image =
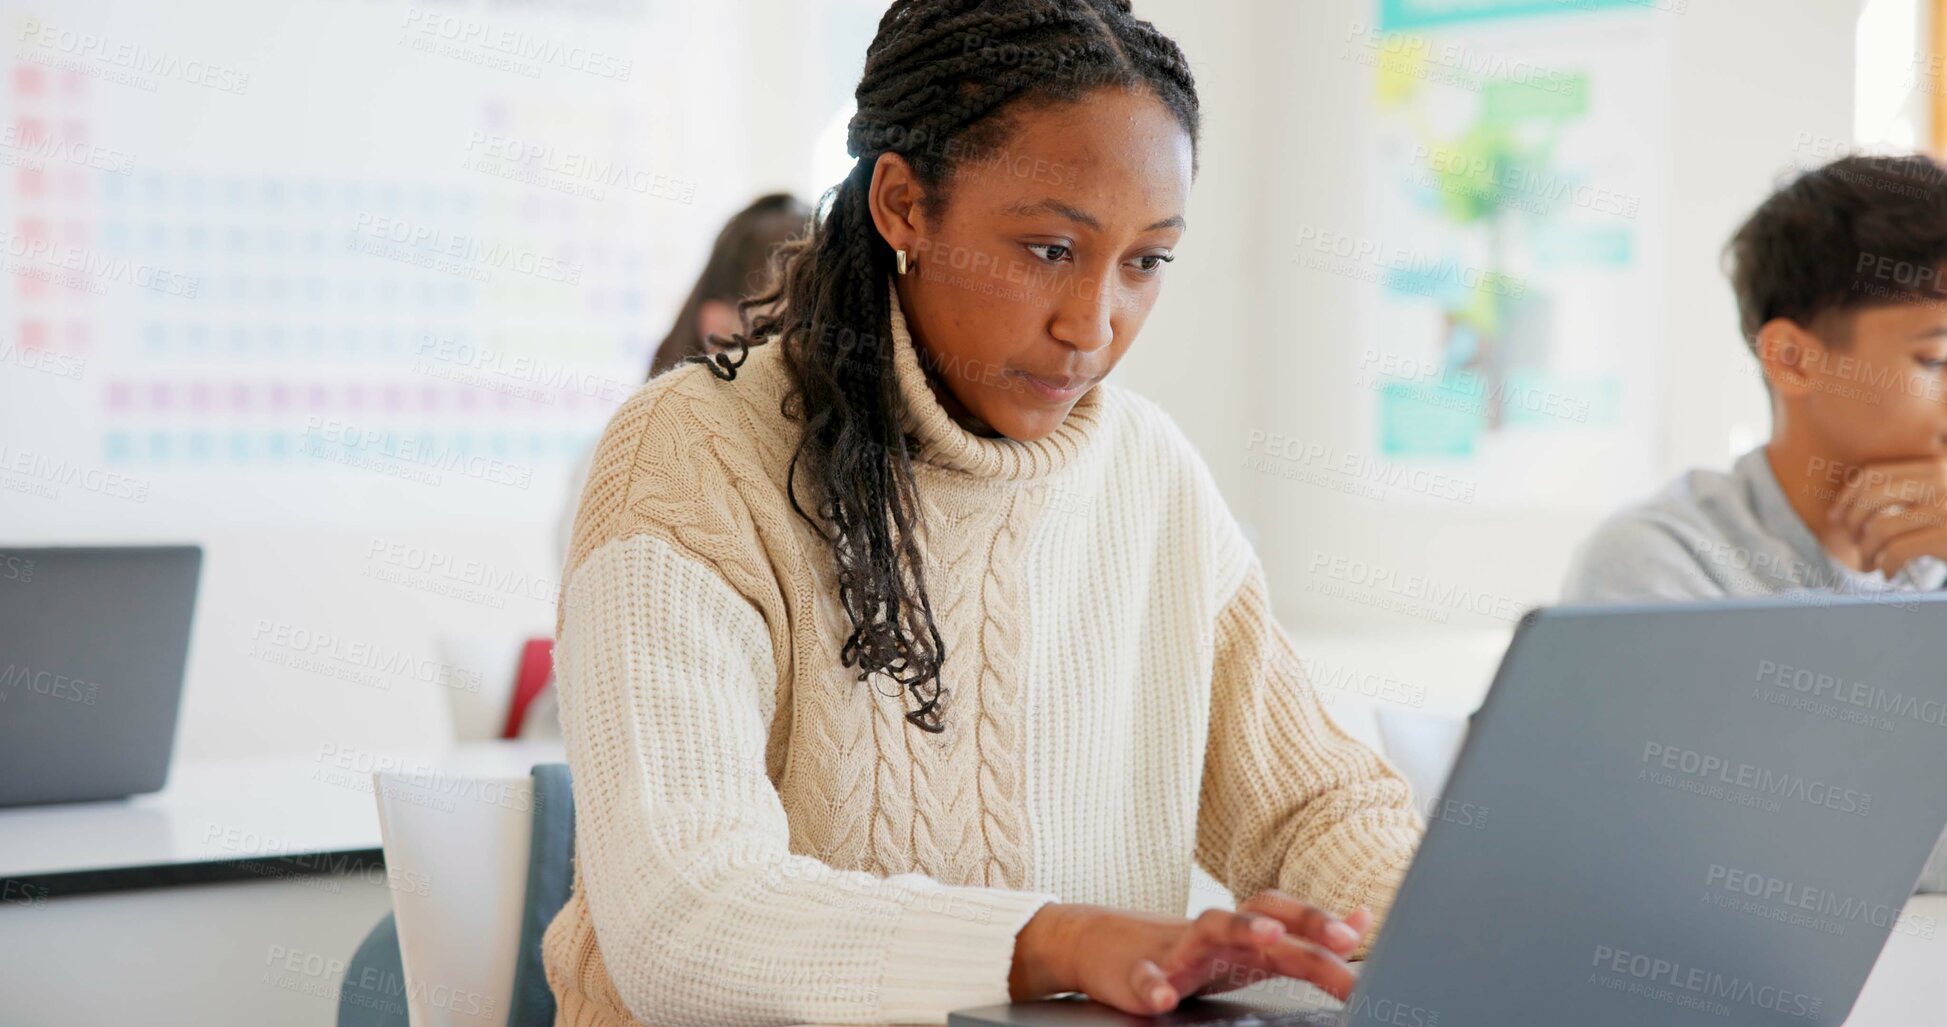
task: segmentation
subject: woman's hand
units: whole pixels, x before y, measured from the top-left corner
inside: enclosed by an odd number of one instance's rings
[[[1075,990],[1127,1013],[1146,1015],[1170,1011],[1185,997],[1226,991],[1278,975],[1308,981],[1343,1001],[1349,997],[1358,975],[1342,958],[1355,950],[1372,919],[1363,907],[1343,920],[1274,889],[1258,893],[1235,912],[1209,909],[1194,920],[1130,912],[1097,906],[1054,904],[1043,907],[1018,934],[1010,988],[1016,1000]]]

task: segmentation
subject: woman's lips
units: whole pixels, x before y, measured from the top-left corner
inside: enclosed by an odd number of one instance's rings
[[[1078,396],[1096,379],[1087,377],[1062,376],[1044,377],[1013,369],[1011,374],[1026,385],[1031,392],[1049,401],[1066,401]]]

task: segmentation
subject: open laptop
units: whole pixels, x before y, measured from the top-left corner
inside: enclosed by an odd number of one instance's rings
[[[0,548],[0,806],[116,798],[160,789],[166,779],[179,708],[202,550],[194,545],[96,548]]]
[[[1350,999],[1341,1009],[1307,984],[1280,978],[1246,990],[1251,1002],[1192,1000],[1165,1018],[1132,1017],[1086,1001],[1050,1000],[955,1012],[953,1027],[1162,1023],[1442,1027],[1841,1024],[1892,930],[1929,931],[1899,919],[1947,815],[1947,596],[1901,597],[1828,597],[1544,609],[1523,619],[1437,803],[1428,807],[1428,830]]]

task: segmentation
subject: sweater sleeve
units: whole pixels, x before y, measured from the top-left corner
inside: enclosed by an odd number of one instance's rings
[[[567,585],[557,654],[564,735],[575,779],[578,867],[598,942],[615,988],[631,1012],[645,1024],[941,1023],[951,1009],[1005,1001],[1015,934],[1054,895],[942,884],[916,873],[882,877],[833,867],[790,851],[787,815],[765,768],[766,735],[776,703],[776,665],[761,613],[708,564],[656,535],[636,534],[606,542],[579,564]]]
[[[1321,707],[1289,638],[1271,614],[1261,564],[1246,550],[1248,564],[1240,583],[1216,620],[1211,719],[1197,823],[1196,858],[1240,903],[1262,889],[1276,888],[1341,916],[1364,904],[1372,910],[1376,921],[1355,955],[1361,959],[1377,934],[1425,827],[1412,805],[1408,783],[1374,752],[1344,731]]]

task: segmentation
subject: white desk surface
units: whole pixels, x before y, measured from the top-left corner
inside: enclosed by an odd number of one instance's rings
[[[489,742],[438,750],[380,753],[327,750],[293,758],[178,763],[163,791],[126,800],[0,810],[0,879],[143,867],[174,867],[379,849],[381,842],[369,778],[375,760],[386,759],[388,768],[441,781],[525,774],[533,764],[563,759],[559,742]],[[1947,895],[1917,896],[1909,908],[1934,928],[1932,938],[1896,932],[1888,942],[1847,1025],[1851,1027],[1918,1027],[1938,1024],[1947,995],[1940,982],[1940,968],[1947,963]]]
[[[1907,908],[1916,923],[1932,926],[1932,937],[1903,933],[1891,935],[1844,1027],[1939,1027],[1947,1018],[1941,1008],[1947,1005],[1947,986],[1943,985],[1941,969],[1947,962],[1947,895],[1916,895]],[[1224,994],[1223,998],[1247,1000],[1260,988],[1275,1001],[1291,994],[1290,985],[1274,981]],[[800,1027],[827,1027],[809,1024]]]
[[[326,746],[310,754],[276,759],[177,762],[162,791],[121,800],[0,809],[0,879],[143,868],[163,868],[377,850],[382,842],[370,782],[373,769],[390,769],[463,788],[465,776],[521,776],[537,763],[563,760],[560,742],[495,741],[431,750],[379,753]]]

